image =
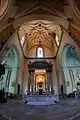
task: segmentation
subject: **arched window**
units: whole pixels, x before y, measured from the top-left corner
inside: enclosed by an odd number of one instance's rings
[[[58,36],[56,34],[55,38],[57,46],[59,46],[60,40]]]
[[[25,40],[25,35],[24,35],[21,40],[20,42],[23,48]]]
[[[42,47],[38,47],[37,50],[37,57],[39,58],[43,58],[44,56],[43,48]]]

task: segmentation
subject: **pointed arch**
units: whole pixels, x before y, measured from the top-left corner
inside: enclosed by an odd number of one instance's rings
[[[17,92],[17,86],[16,88],[17,84],[17,77],[19,66],[19,56],[17,48],[13,45],[11,45],[7,51],[3,59],[2,64],[6,65],[5,66],[5,75],[3,77],[2,86],[1,87],[2,89],[5,88],[5,91],[9,93],[16,94]]]
[[[65,82],[66,90],[66,94],[72,93],[72,92],[76,91],[77,87],[77,85],[78,79],[77,79],[80,73],[80,57],[77,53],[75,49],[72,45],[69,44],[67,45],[63,48],[62,57],[62,66],[64,74]]]

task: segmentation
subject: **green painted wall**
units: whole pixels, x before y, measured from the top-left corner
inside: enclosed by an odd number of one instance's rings
[[[3,76],[2,87],[3,88],[4,87],[6,92],[15,93],[15,89],[17,82],[17,78],[18,64],[19,64],[18,61],[18,56],[17,52],[14,47],[11,47],[7,52],[2,62],[3,63],[5,64],[5,75]]]

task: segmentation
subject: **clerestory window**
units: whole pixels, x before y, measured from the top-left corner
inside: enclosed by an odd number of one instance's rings
[[[57,46],[59,46],[60,40],[58,36],[56,34],[55,38]]]
[[[37,58],[43,58],[44,56],[43,48],[42,47],[38,47],[37,50]]]
[[[23,48],[25,40],[25,35],[24,35],[21,40],[20,42]]]

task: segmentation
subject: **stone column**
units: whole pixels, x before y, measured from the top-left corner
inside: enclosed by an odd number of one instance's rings
[[[47,78],[46,83],[46,87],[48,91],[50,90],[49,85],[49,71],[47,71]]]
[[[47,78],[45,80],[45,89],[46,91],[46,86]]]
[[[31,71],[29,69],[29,73],[28,82],[28,91],[30,91],[31,81]]]
[[[53,91],[53,84],[52,75],[52,71],[50,71],[50,76],[49,74],[50,78],[49,77],[50,81],[49,84],[50,86],[50,91]]]
[[[34,91],[36,91],[36,78],[34,81]]]
[[[31,92],[35,91],[34,90],[34,71],[32,71],[31,74]]]

